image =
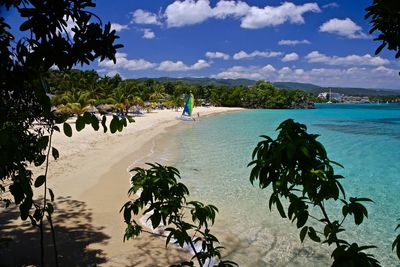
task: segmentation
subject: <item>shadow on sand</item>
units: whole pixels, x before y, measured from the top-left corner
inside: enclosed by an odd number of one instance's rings
[[[106,235],[102,232],[103,228],[93,226],[92,221],[92,215],[91,211],[84,202],[72,199],[69,197],[57,198],[53,221],[55,229],[58,249],[60,266],[94,266],[105,262],[106,258],[102,251],[98,249],[92,249],[89,245],[107,243],[110,237]],[[38,228],[30,225],[30,221],[21,222],[17,208],[0,211],[0,238],[11,238],[12,240],[4,247],[0,247],[0,266],[15,266],[40,265],[40,233]],[[54,255],[52,241],[48,222],[46,220],[46,229],[44,241],[45,247],[45,266],[54,266]]]

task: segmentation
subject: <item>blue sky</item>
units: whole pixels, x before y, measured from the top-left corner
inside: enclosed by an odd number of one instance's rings
[[[369,25],[364,19],[364,9],[373,1],[306,1],[244,0],[240,1],[190,0],[171,1],[153,0],[99,0],[94,10],[103,20],[112,22],[120,37],[119,42],[124,45],[117,55],[117,64],[107,61],[94,63],[89,66],[104,75],[111,75],[118,73],[125,78],[170,76],[180,77],[248,78],[258,80],[304,82],[325,86],[334,86],[384,88],[400,89],[399,60],[395,60],[394,53],[383,50],[379,56],[374,56],[374,51],[378,45],[368,33]]]

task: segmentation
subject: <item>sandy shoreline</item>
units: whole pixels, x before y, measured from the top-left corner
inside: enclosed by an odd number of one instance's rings
[[[123,243],[124,224],[122,216],[119,212],[122,205],[128,200],[127,193],[129,188],[127,168],[131,165],[142,166],[146,162],[158,161],[157,152],[162,144],[162,135],[168,128],[181,123],[194,123],[192,122],[181,122],[175,119],[180,113],[169,110],[162,110],[147,114],[143,117],[135,118],[136,122],[129,125],[123,132],[112,135],[108,133],[96,132],[90,128],[78,133],[74,132],[72,138],[68,138],[61,134],[54,135],[53,144],[60,152],[61,158],[50,165],[50,186],[58,197],[56,213],[54,218],[63,266],[87,266],[91,264],[97,264],[103,266],[166,266],[187,257],[187,252],[171,247],[165,250],[165,244],[163,240],[143,234],[140,238]],[[20,263],[33,264],[37,263],[39,254],[29,256],[30,260],[22,259],[20,254],[8,253],[6,264],[13,265]],[[194,114],[200,113],[200,117],[221,113],[241,110],[233,108],[219,108],[215,107],[207,108],[199,107],[194,109]],[[21,235],[28,233],[33,237],[35,233],[31,233],[32,229],[25,223],[21,230]],[[6,221],[6,226],[20,221],[14,220],[15,214]],[[17,244],[10,246],[11,251],[18,249],[22,249]],[[4,227],[4,219],[0,225],[5,229],[14,232],[11,227]]]

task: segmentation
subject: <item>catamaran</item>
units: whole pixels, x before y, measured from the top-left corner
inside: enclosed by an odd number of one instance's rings
[[[194,105],[194,97],[192,93],[190,93],[188,97],[182,113],[180,117],[177,117],[177,119],[182,120],[188,121],[192,121],[195,119],[192,117],[192,113]]]

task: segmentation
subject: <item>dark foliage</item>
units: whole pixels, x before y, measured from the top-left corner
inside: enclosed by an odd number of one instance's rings
[[[375,54],[379,54],[383,48],[387,47],[387,49],[396,52],[395,57],[398,58],[400,57],[400,2],[392,0],[374,0],[372,5],[366,8],[366,12],[365,19],[370,19],[370,23],[372,27],[369,32],[371,34],[378,31],[378,36],[374,40],[382,43],[376,48]]]
[[[340,175],[335,174],[333,165],[342,166],[329,159],[323,145],[316,140],[318,135],[307,133],[306,126],[289,119],[280,124],[278,137],[274,140],[267,136],[262,136],[265,140],[259,142],[253,153],[253,160],[248,166],[253,166],[250,177],[252,184],[257,180],[261,189],[271,188],[272,192],[269,201],[270,210],[274,205],[282,218],[289,218],[300,230],[300,238],[302,242],[307,235],[312,241],[336,246],[332,254],[334,260],[332,266],[380,266],[378,261],[370,254],[362,252],[375,246],[359,246],[355,243],[351,244],[337,235],[346,230],[342,226],[347,216],[352,216],[356,225],[361,224],[368,215],[367,209],[361,202],[372,201],[367,198],[357,198],[351,197],[347,200],[342,186],[339,180],[345,178]],[[329,211],[325,208],[328,201],[342,201],[342,220],[331,220],[335,216],[328,215]],[[322,224],[321,229],[314,229],[314,224],[306,224],[311,218]],[[317,208],[321,211],[322,217],[317,219],[318,215],[312,214],[309,205]]]
[[[289,90],[279,89],[269,82],[257,82],[252,86],[194,85],[186,84],[180,81],[169,82],[161,81],[154,79],[123,80],[117,75],[113,77],[99,77],[95,71],[83,71],[74,70],[66,72],[52,71],[47,78],[51,92],[57,95],[53,100],[53,105],[66,105],[70,101],[76,101],[78,94],[84,95],[86,104],[90,103],[95,105],[104,104],[113,105],[122,110],[133,105],[146,101],[154,102],[169,107],[176,107],[183,106],[185,97],[191,91],[197,101],[196,105],[207,104],[219,106],[235,107],[280,109],[287,108],[307,108],[311,106],[307,104],[314,102],[317,99],[310,93],[298,90]],[[75,99],[70,100],[67,96],[75,95]]]
[[[128,193],[134,199],[124,204],[121,210],[127,226],[124,237],[124,241],[138,236],[143,232],[153,233],[146,230],[136,221],[135,216],[139,214],[148,215],[147,221],[151,222],[153,229],[161,227],[161,233],[155,234],[166,238],[166,245],[173,242],[183,248],[186,245],[190,246],[194,254],[193,258],[189,261],[172,266],[194,266],[194,259],[201,266],[210,266],[229,267],[238,266],[234,262],[221,260],[221,251],[222,247],[218,246],[219,242],[217,238],[211,234],[209,226],[213,224],[218,210],[214,205],[206,205],[197,201],[186,201],[189,194],[187,187],[178,181],[180,177],[179,171],[173,167],[163,166],[159,164],[147,164],[151,167],[149,169],[137,168],[131,170],[134,174],[131,179],[132,186]]]
[[[59,156],[57,149],[51,146],[52,133],[61,130],[57,124],[63,123],[64,133],[68,136],[72,136],[72,130],[69,124],[65,123],[67,116],[56,116],[51,110],[51,104],[48,96],[49,88],[45,77],[52,66],[61,70],[69,69],[78,64],[82,65],[87,64],[97,58],[103,60],[107,58],[115,61],[115,51],[123,45],[113,44],[118,37],[111,28],[111,24],[102,25],[101,20],[87,9],[95,6],[92,0],[59,0],[53,1],[31,0],[2,1],[1,5],[2,13],[0,19],[0,169],[0,199],[7,207],[13,202],[18,205],[21,219],[25,220],[29,218],[32,224],[40,228],[41,265],[45,265],[43,255],[44,241],[43,220],[47,219],[53,231],[53,241],[55,246],[54,230],[52,220],[54,194],[51,189],[47,187],[47,179],[48,161],[51,154],[56,160]],[[90,114],[85,114],[77,119],[77,131],[81,130],[87,124],[91,124],[95,130],[99,128],[99,123],[96,117]],[[15,12],[23,20],[18,29],[13,29],[8,25],[4,15],[8,12]],[[120,130],[126,123],[126,119],[114,118],[112,122],[111,131]],[[45,172],[34,179],[31,169],[31,165],[38,166],[45,165]],[[43,197],[40,201],[34,198],[32,186],[43,188]],[[67,23],[66,19],[74,23],[72,36],[66,30]],[[18,30],[24,37],[18,40],[13,37]],[[55,261],[57,266],[57,252],[55,248]]]

